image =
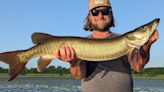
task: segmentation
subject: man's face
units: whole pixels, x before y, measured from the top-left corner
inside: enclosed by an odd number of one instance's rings
[[[104,32],[102,31],[107,31],[108,30],[111,23],[111,18],[112,14],[111,16],[111,10],[107,7],[100,7],[96,8],[90,11],[89,19],[91,23],[92,29],[94,30],[101,31]]]

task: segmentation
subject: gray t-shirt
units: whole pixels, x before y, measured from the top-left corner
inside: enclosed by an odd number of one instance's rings
[[[82,90],[82,92],[133,92],[133,83],[131,73],[131,69],[129,63],[128,65],[128,61],[127,56],[124,56],[113,60],[101,62],[96,63],[98,62],[87,61],[86,64],[86,78],[83,79],[81,84]],[[120,35],[116,34],[117,33],[111,33],[113,34],[111,35],[107,38],[105,39],[111,39],[116,37]],[[91,38],[91,36],[88,37]]]

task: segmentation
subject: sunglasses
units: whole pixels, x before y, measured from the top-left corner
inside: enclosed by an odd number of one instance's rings
[[[98,16],[101,11],[102,15],[109,15],[110,14],[112,10],[110,9],[105,9],[99,10],[93,9],[92,11],[91,9],[92,16]]]

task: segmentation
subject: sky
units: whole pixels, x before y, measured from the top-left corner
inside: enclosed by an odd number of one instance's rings
[[[41,32],[50,34],[58,36],[77,36],[84,37],[92,33],[83,30],[83,26],[85,22],[86,15],[88,14],[88,4],[89,0],[32,0],[0,0],[0,41],[1,45],[0,46],[0,53],[2,52],[20,50],[28,49],[34,45],[31,40],[32,33],[37,32]],[[111,31],[121,34],[132,30],[138,27],[151,21],[156,18],[160,18],[160,23],[158,27],[159,37],[158,41],[153,44],[151,48],[150,55],[150,62],[144,67],[164,67],[164,62],[162,54],[164,50],[164,14],[163,9],[164,11],[164,0],[111,0],[112,10],[113,10],[116,27],[111,28]],[[50,66],[52,65],[57,66],[69,67],[68,63],[55,59],[48,65]],[[37,61],[38,57],[32,59],[27,63],[26,68],[37,68]],[[8,65],[0,61],[0,67],[8,68]]]

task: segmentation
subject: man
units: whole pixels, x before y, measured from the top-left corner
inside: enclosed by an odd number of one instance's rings
[[[128,61],[127,57],[129,56],[124,56],[108,62],[109,61],[94,63],[96,62],[88,61],[86,62],[83,60],[76,59],[76,54],[74,50],[71,46],[61,46],[55,54],[58,59],[65,61],[70,62],[70,73],[78,79],[82,79],[82,92],[132,92],[133,90],[133,83],[131,73],[131,68],[136,71],[139,72],[144,66],[144,65],[148,63],[149,59],[149,52],[151,44],[157,40],[158,38],[158,34],[156,30],[155,32],[152,36],[147,43],[138,50],[137,49],[134,51],[135,55],[133,59],[134,60]],[[110,31],[110,27],[114,26],[114,22],[113,18],[112,9],[110,2],[107,0],[90,0],[89,7],[89,13],[87,17],[87,21],[84,27],[85,30],[89,30],[93,33],[87,38],[96,39],[110,39],[119,36],[119,35]],[[76,62],[75,65],[74,64],[73,66],[74,62]]]

